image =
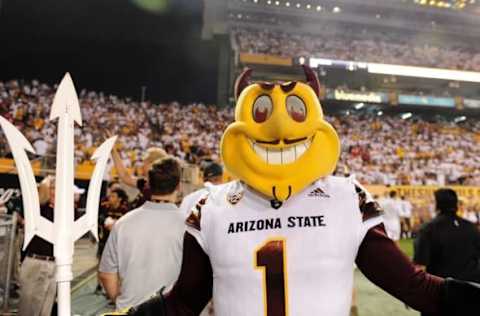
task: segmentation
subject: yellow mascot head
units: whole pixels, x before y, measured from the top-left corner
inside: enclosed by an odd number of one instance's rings
[[[332,173],[336,166],[340,152],[340,141],[333,127],[325,121],[318,97],[319,83],[317,76],[309,67],[304,66],[307,82],[289,82],[276,84],[267,82],[249,84],[250,68],[243,72],[237,80],[235,87],[235,94],[237,98],[235,113],[235,121],[225,130],[221,143],[221,155],[226,168],[230,173],[261,193],[278,201],[283,201],[302,190],[316,180]]]

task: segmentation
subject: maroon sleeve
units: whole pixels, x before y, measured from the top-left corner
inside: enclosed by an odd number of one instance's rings
[[[383,224],[374,227],[369,230],[360,247],[356,259],[356,264],[365,276],[376,285],[414,309],[434,315],[440,315],[441,298],[443,289],[444,279],[429,274],[414,266],[412,262],[403,253],[392,240],[387,237]]]
[[[187,232],[184,237],[183,256],[181,271],[178,279],[172,290],[165,295],[165,304],[167,315],[188,316],[199,315],[212,297],[212,291],[213,279],[212,270],[209,258],[205,253],[194,237]]]

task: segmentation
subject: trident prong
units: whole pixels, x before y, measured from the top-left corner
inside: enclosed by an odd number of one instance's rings
[[[24,206],[25,222],[25,233],[24,250],[35,234],[54,244],[54,252],[56,269],[58,312],[60,316],[71,316],[70,282],[72,278],[72,266],[74,247],[74,242],[89,231],[90,231],[98,241],[97,230],[98,207],[102,180],[111,150],[116,140],[116,136],[109,138],[97,149],[92,157],[97,162],[90,181],[87,199],[86,213],[78,220],[74,222],[74,121],[81,126],[82,122],[78,98],[73,82],[68,72],[58,87],[53,103],[50,116],[51,120],[58,118],[57,147],[55,189],[54,223],[41,216],[38,192],[33,171],[25,151],[35,152],[31,145],[15,126],[0,116],[0,125],[4,132],[11,149],[18,170]]]

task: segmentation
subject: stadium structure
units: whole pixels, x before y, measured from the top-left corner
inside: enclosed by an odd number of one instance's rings
[[[302,72],[297,65],[306,64],[316,69],[323,83],[322,96],[324,106],[328,109],[350,109],[352,105],[376,111],[409,111],[430,113],[445,112],[463,120],[463,113],[474,115],[480,106],[480,68],[475,56],[480,50],[475,40],[480,34],[478,23],[479,6],[474,1],[372,0],[319,1],[311,0],[205,0],[203,38],[217,38],[221,44],[219,63],[218,105],[232,104],[233,82],[239,72],[245,67],[255,68],[254,79],[271,80],[292,80],[301,78]]]

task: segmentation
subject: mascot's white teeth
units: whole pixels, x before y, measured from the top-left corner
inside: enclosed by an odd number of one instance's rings
[[[282,148],[270,148],[262,145],[258,143],[252,142],[252,146],[257,155],[263,159],[266,163],[275,165],[292,163],[301,157],[305,151],[309,148],[311,144],[311,139],[293,146]]]

